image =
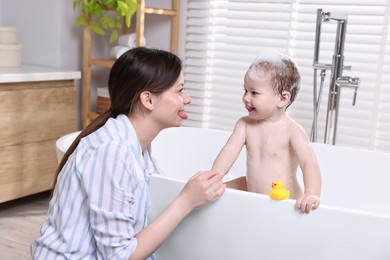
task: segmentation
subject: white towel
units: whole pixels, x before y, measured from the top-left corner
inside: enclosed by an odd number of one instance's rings
[[[119,36],[118,40],[118,44],[121,46],[126,46],[124,47],[132,48],[136,47],[136,34],[134,33],[130,33],[132,34],[126,34]],[[147,45],[146,44],[145,38],[143,36],[143,46]]]
[[[112,59],[117,59],[124,53],[130,49],[130,48],[123,46],[116,46],[112,47],[110,51],[110,55]]]

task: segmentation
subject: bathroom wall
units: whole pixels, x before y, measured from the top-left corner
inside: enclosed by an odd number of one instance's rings
[[[83,30],[76,25],[77,14],[73,9],[73,0],[36,0],[32,1],[26,0],[0,0],[0,26],[13,26],[18,28],[18,34],[19,42],[22,46],[22,62],[26,64],[31,64],[47,66],[72,70],[82,70],[83,60]],[[170,43],[170,20],[160,16],[147,15],[145,25],[145,36],[148,46],[165,49],[169,49]],[[108,44],[107,37],[93,36],[93,46],[92,55],[96,57],[102,56],[109,57],[109,50],[116,44]],[[93,88],[106,86],[109,69],[103,68],[94,68],[93,75]],[[170,1],[146,0],[146,6],[166,8],[170,8]],[[75,83],[79,86],[78,103],[78,109],[80,115],[81,113],[81,80]],[[183,44],[179,44],[181,54],[184,49]],[[186,7],[185,2],[180,6],[184,11]],[[184,37],[180,35],[180,41],[184,42]],[[181,31],[186,28],[183,24]],[[186,19],[182,17],[183,23]]]
[[[22,62],[28,64],[32,64],[56,67],[70,69],[78,69],[80,65],[78,57],[80,52],[79,47],[79,38],[74,26],[68,26],[71,24],[69,14],[72,10],[72,6],[64,0],[59,1],[43,0],[34,1],[12,0],[1,0],[1,26],[14,26],[18,28],[18,36],[19,42],[22,46]],[[68,55],[73,52],[76,55]]]

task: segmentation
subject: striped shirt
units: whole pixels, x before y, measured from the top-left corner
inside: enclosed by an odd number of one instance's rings
[[[31,253],[34,259],[128,259],[138,245],[135,235],[147,225],[147,219],[149,203],[149,175],[158,172],[147,150],[143,153],[134,129],[126,115],[119,115],[116,119],[110,118],[103,127],[81,139],[76,149],[71,155],[59,175],[56,187],[48,210],[47,217],[41,228],[41,236],[31,243]],[[147,259],[154,259],[153,255]]]

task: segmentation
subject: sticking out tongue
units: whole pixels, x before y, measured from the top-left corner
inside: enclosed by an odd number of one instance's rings
[[[188,117],[188,115],[183,111],[179,111],[178,116],[179,114],[179,117],[183,119],[187,119]]]

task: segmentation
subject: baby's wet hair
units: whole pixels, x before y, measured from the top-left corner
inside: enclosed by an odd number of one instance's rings
[[[268,51],[259,54],[251,64],[248,70],[249,74],[252,70],[257,75],[262,72],[270,76],[270,79],[275,90],[277,90],[280,95],[285,91],[290,92],[290,102],[288,106],[295,100],[300,87],[301,77],[297,66],[293,59],[287,56],[275,51]]]

